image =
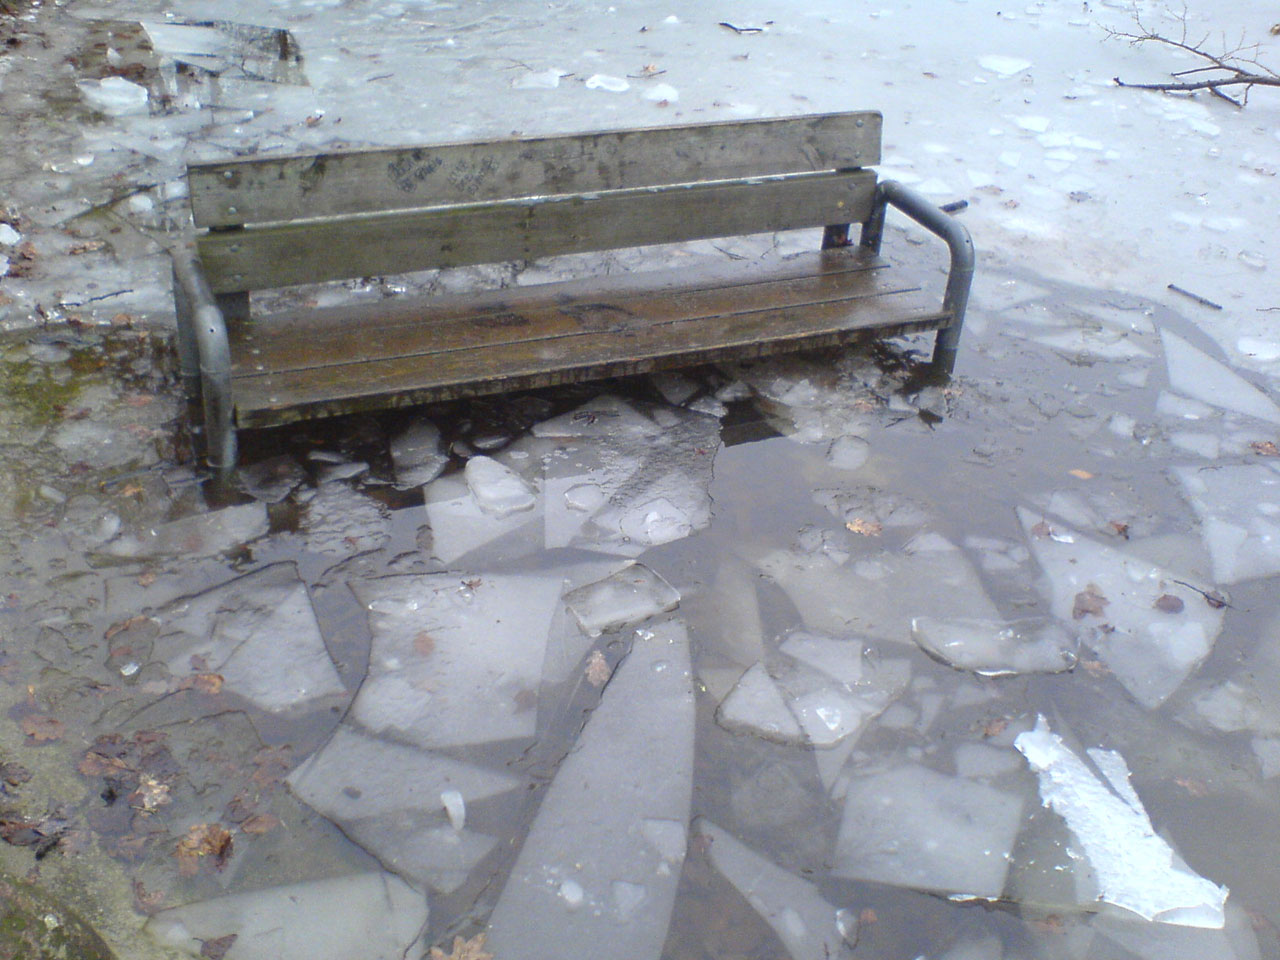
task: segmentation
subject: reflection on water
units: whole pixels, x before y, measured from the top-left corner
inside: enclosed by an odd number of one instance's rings
[[[146,338],[126,331],[10,340],[3,350],[3,691],[4,865],[78,897],[122,955],[278,958],[484,957],[752,958],[1279,957],[1274,776],[1280,773],[1280,632],[1271,583],[1280,566],[1273,403],[1204,350],[1177,317],[1131,297],[994,274],[981,280],[959,378],[944,387],[916,381],[901,351],[795,358],[357,418],[250,438],[238,492],[208,498],[182,450],[178,405]]]

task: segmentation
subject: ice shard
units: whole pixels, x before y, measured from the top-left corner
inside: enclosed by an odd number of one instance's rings
[[[1211,468],[1181,467],[1173,470],[1201,522],[1201,533],[1211,557],[1215,580],[1227,584],[1280,574],[1280,468],[1272,464],[1217,464]]]
[[[1027,673],[1057,673],[1072,669],[1077,661],[1078,641],[1059,624],[1042,619],[1003,621],[917,617],[912,622],[912,634],[918,645],[932,657],[955,668],[987,676],[1003,676]]]

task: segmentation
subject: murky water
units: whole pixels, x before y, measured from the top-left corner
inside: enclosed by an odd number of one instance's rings
[[[1200,473],[1271,469],[1270,431],[1254,420],[1171,394],[1159,332],[1194,338],[1181,318],[1141,299],[989,268],[984,274],[957,378],[945,387],[920,385],[901,350],[804,357],[339,421],[247,437],[243,491],[213,496],[190,463],[187,423],[162,339],[124,328],[15,334],[3,346],[3,658],[4,864],[54,889],[95,923],[122,956],[395,956],[487,930],[495,957],[605,954],[681,958],[1279,956],[1274,777],[1280,722],[1268,686],[1280,667],[1273,576],[1213,579],[1234,561],[1200,534],[1224,488],[1194,486]],[[1124,758],[1140,810],[1177,858],[1165,864],[1199,894],[1228,886],[1224,929],[1149,922],[1097,900],[1133,904],[1068,803],[1048,810],[1026,754],[1038,716],[1079,756],[1096,747]],[[1055,673],[1005,663],[1022,647],[990,638],[1013,621],[1045,636]],[[1120,858],[1164,910],[1164,881],[1133,849]],[[952,645],[921,649],[929,630]],[[440,432],[400,438],[429,420]]]

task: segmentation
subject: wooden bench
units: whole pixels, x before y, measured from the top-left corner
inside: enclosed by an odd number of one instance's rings
[[[944,375],[952,370],[973,268],[973,248],[963,227],[899,183],[877,181],[882,119],[878,112],[841,113],[393,149],[375,149],[194,164],[187,171],[196,242],[173,253],[178,340],[184,383],[202,403],[209,465],[227,471],[236,465],[236,428],[271,427],[302,419],[848,343],[861,339],[938,329],[933,363]],[[311,309],[250,318],[250,292],[298,284],[823,226],[822,249],[766,266],[756,261],[501,289],[462,296],[402,297],[344,307]],[[944,297],[930,297],[878,256],[887,204],[896,206],[947,242],[952,260]],[[853,223],[863,225],[859,244],[848,238]]]

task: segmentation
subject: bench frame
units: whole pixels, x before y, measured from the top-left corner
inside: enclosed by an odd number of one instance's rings
[[[665,202],[687,205],[698,191],[710,192],[709,215],[715,221],[725,196],[765,195],[766,190],[803,200],[830,181],[837,189],[867,190],[861,167],[879,162],[879,113],[866,112],[773,120],[704,124],[391,151],[382,150],[192,165],[188,170],[194,212],[206,228],[195,244],[171,250],[181,376],[189,395],[202,406],[207,464],[223,476],[235,468],[237,457],[235,398],[233,394],[231,327],[249,323],[249,290],[333,278],[505,260],[567,252],[599,250],[663,241],[647,218]],[[863,223],[858,246],[868,254],[879,254],[888,206],[899,210],[947,243],[951,262],[940,313],[914,329],[938,329],[931,366],[943,378],[953,371],[976,259],[967,229],[919,194],[894,181],[872,182],[869,202],[858,211],[838,200],[833,207]],[[253,189],[270,190],[268,174],[283,178],[291,170],[303,196],[316,184],[316,170],[336,169],[348,157],[353,179],[346,186],[336,174],[328,197],[320,190],[321,215],[295,223],[279,221],[296,197],[260,193],[268,221],[261,230],[235,223],[246,201],[219,188],[240,185],[254,203]],[[411,193],[441,161],[454,155],[481,158],[483,172],[535,180],[511,188],[458,177],[458,195],[427,205],[417,198],[399,199],[384,182],[368,187],[383,196],[358,196],[368,180],[362,168],[386,169],[396,191]],[[285,258],[319,232],[320,240],[370,230],[389,239],[383,252],[358,243],[355,268],[314,263],[316,255],[258,269],[265,252]],[[680,154],[674,178],[727,167],[736,179],[713,178],[709,183],[652,182],[664,172],[634,171],[636,150],[655,143]],[[760,137],[777,132],[791,134],[802,157],[788,160],[795,176],[750,176],[750,162],[732,158],[748,142],[778,154],[788,147]],[[594,150],[616,162],[610,169],[602,158],[595,173],[576,156],[573,176],[589,181],[598,176],[601,189],[558,193],[557,170],[549,158]],[[623,241],[579,232],[578,217],[591,218],[594,203],[600,203],[607,233],[615,210],[639,206],[640,215],[621,224]],[[821,244],[824,250],[851,246],[850,223],[827,223]],[[458,224],[474,223],[500,255],[485,258],[491,246],[449,233]],[[726,235],[680,224],[671,240]],[[366,272],[384,251],[389,268]],[[551,180],[539,191],[538,162]],[[851,146],[835,142],[851,131],[857,134]],[[537,212],[551,227],[529,226]],[[427,237],[425,253],[416,249],[419,232]],[[518,235],[508,240],[503,230],[513,224]],[[647,164],[656,169],[668,158],[665,154]],[[727,223],[743,215],[726,212]],[[492,384],[473,392],[494,392]]]

